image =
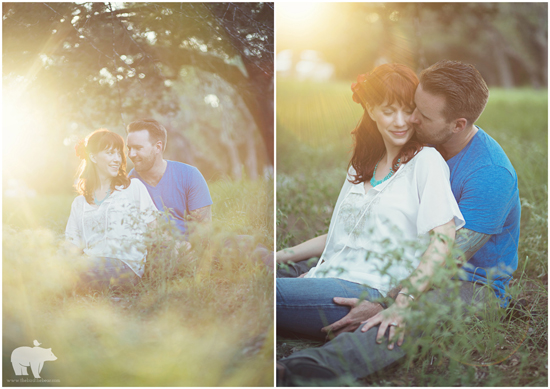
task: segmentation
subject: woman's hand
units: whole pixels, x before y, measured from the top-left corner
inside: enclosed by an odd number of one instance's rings
[[[402,345],[404,340],[404,330],[406,324],[404,318],[409,309],[407,305],[406,296],[400,295],[396,301],[396,303],[389,308],[377,314],[370,319],[363,322],[365,324],[361,330],[361,332],[365,332],[374,327],[380,324],[376,338],[377,343],[382,343],[387,328],[390,327],[388,341],[390,342],[387,349],[392,350],[394,346],[396,333],[396,328],[399,327],[400,331],[397,343],[398,347]]]

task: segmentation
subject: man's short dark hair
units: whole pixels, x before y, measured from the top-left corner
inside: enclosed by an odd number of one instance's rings
[[[473,124],[479,117],[485,108],[489,95],[489,91],[486,83],[480,74],[473,65],[463,63],[458,61],[442,60],[422,71],[420,75],[420,84],[423,90],[429,93],[436,95],[443,96],[446,101],[445,108],[443,114],[448,122],[458,118],[466,118],[469,124]]]
[[[147,130],[152,141],[151,143],[162,142],[162,150],[164,151],[166,147],[167,137],[167,132],[164,126],[157,121],[153,119],[139,119],[128,124],[127,129],[127,133],[135,132],[145,130]]]

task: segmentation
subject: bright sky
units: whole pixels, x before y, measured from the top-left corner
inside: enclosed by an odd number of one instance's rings
[[[276,6],[277,51],[288,48],[294,43],[300,46],[307,45],[313,48],[318,40],[322,40],[324,35],[335,29],[335,23],[342,22],[342,18],[334,18],[337,11],[338,4],[329,3],[307,2],[308,3],[280,2]]]

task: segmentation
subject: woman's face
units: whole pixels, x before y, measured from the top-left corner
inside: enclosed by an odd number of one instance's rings
[[[110,148],[101,151],[91,156],[92,163],[95,163],[99,176],[112,177],[116,177],[119,171],[122,162],[122,158],[120,150],[114,148]]]
[[[387,148],[390,147],[403,147],[414,134],[414,129],[409,120],[414,110],[408,107],[395,102],[390,105],[385,103],[368,109],[367,111],[372,120],[375,122]]]

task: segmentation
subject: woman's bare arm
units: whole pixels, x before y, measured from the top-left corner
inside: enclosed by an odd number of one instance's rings
[[[320,257],[325,247],[327,237],[327,233],[323,235],[319,236],[302,243],[291,248],[287,248],[279,251],[276,253],[276,257],[277,263],[299,262],[314,257]]]

